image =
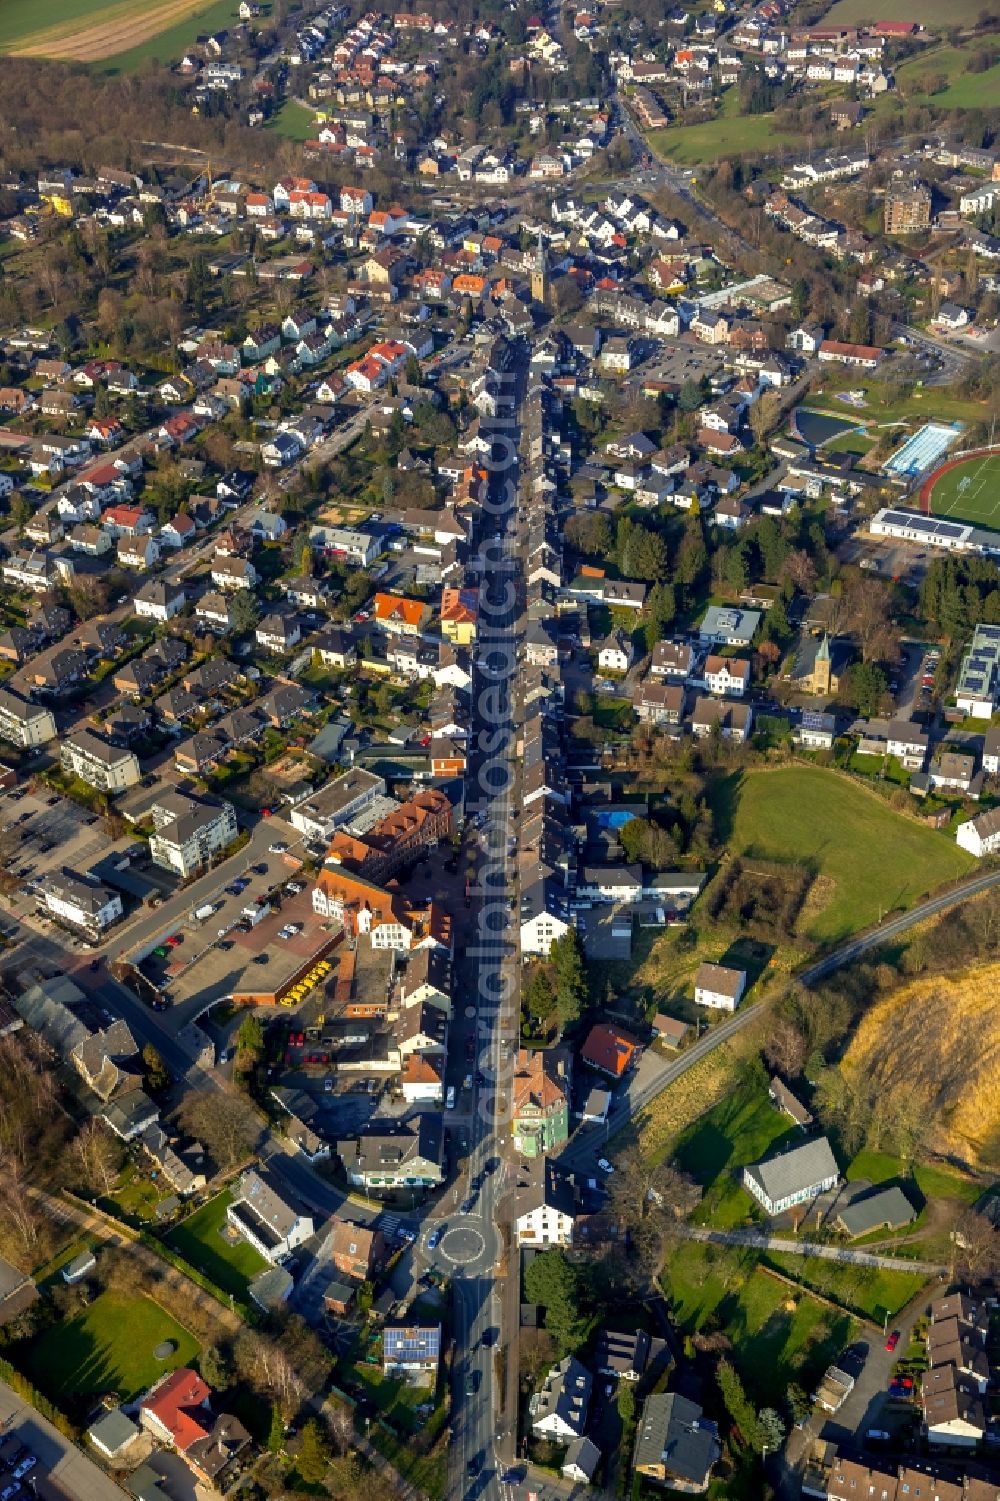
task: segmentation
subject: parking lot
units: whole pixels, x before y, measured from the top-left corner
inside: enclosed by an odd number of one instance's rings
[[[100,816],[43,787],[37,793],[14,787],[0,796],[0,828],[14,847],[8,865],[25,885],[65,866],[82,873],[99,859],[126,849],[131,842],[127,837],[110,844]]]
[[[35,1497],[59,1497],[61,1501],[125,1501],[125,1493],[100,1469],[34,1409],[21,1400],[6,1383],[0,1382],[0,1493],[10,1501],[34,1501]],[[29,1458],[34,1462],[18,1479],[14,1478]],[[10,1485],[17,1488],[8,1495]]]

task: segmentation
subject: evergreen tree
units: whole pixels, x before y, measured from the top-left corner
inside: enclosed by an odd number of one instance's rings
[[[330,1461],[329,1449],[323,1437],[318,1422],[311,1418],[304,1426],[299,1450],[296,1459],[296,1470],[303,1480],[310,1484],[317,1485],[324,1481]]]

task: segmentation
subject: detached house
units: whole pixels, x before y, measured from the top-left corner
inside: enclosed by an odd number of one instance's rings
[[[769,1216],[776,1216],[793,1207],[809,1203],[838,1184],[840,1174],[827,1138],[823,1135],[785,1152],[743,1169],[743,1185],[762,1206]]]
[[[232,1201],[227,1208],[227,1220],[234,1230],[252,1245],[265,1259],[275,1265],[284,1261],[294,1249],[313,1234],[313,1219],[289,1199],[288,1195],[260,1171],[250,1168],[241,1175]]]

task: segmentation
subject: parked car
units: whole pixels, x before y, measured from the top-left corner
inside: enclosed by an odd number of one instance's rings
[[[901,1336],[899,1330],[894,1330],[889,1336],[885,1344],[886,1351],[890,1353],[895,1350],[899,1342]]]
[[[614,1166],[604,1157],[598,1159],[597,1165],[600,1170],[606,1174],[610,1174],[614,1172]]]

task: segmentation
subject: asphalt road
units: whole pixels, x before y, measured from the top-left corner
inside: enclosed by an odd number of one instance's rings
[[[498,1426],[503,1393],[494,1377],[498,1350],[513,1331],[504,1331],[497,1268],[502,1246],[498,1209],[505,1182],[505,1169],[500,1163],[514,1054],[501,1058],[501,989],[505,973],[512,984],[516,955],[508,930],[507,903],[513,891],[513,868],[507,845],[514,815],[512,796],[514,740],[513,689],[516,607],[510,586],[520,569],[513,546],[516,500],[518,430],[499,418],[495,430],[510,438],[513,451],[506,466],[491,475],[492,520],[483,516],[480,633],[473,691],[471,754],[467,779],[467,812],[484,814],[494,876],[476,895],[477,937],[463,960],[471,981],[465,1004],[476,1009],[477,1067],[487,1082],[474,1090],[466,1163],[471,1212],[451,1219],[441,1239],[438,1253],[448,1261],[454,1299],[453,1399],[448,1496],[473,1501],[500,1496],[501,1450],[512,1438]],[[526,366],[523,348],[520,365],[510,378],[521,397]]]

